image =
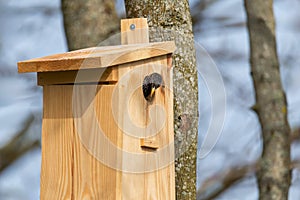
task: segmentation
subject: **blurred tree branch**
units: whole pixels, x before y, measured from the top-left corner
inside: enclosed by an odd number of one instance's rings
[[[300,170],[300,159],[295,159],[297,160],[293,160],[291,163],[291,167],[289,168],[293,169],[297,169]]]
[[[232,186],[240,181],[248,175],[252,173],[256,173],[258,169],[258,161],[251,164],[244,165],[240,166],[234,166],[210,177],[204,181],[202,185],[197,191],[197,200],[210,200],[215,198],[227,190],[231,188],[231,186]],[[295,129],[292,132],[291,138],[291,142],[294,142],[300,139],[300,127]],[[296,159],[292,161],[291,160],[290,170],[295,169],[300,169],[300,159]]]
[[[193,24],[201,23],[203,15],[202,17],[201,12],[205,10],[206,8],[210,6],[214,3],[218,1],[216,0],[198,0],[194,6],[195,9],[193,10],[197,10],[197,12],[193,12],[191,13],[192,19]]]
[[[37,139],[33,140],[28,138],[27,132],[31,125],[35,117],[31,116],[26,120],[26,121],[23,129],[13,138],[6,144],[2,147],[0,149],[0,173],[16,160],[27,152],[34,148],[39,146],[41,142]]]
[[[250,174],[255,172],[257,167],[256,163],[252,164],[248,164],[243,166],[235,166],[229,169],[227,169],[209,178],[203,183],[201,188],[197,190],[197,200],[208,200],[213,199],[217,197],[232,186],[233,185],[238,182],[243,178]]]
[[[300,128],[297,128],[295,129],[291,132],[290,141],[293,142],[300,140]]]
[[[193,7],[191,14],[192,16],[192,21],[194,25],[198,25],[202,23],[203,21],[208,20],[214,24],[218,21],[218,26],[209,27],[205,27],[205,30],[204,29],[202,30],[204,27],[200,26],[194,26],[193,29],[194,33],[199,32],[206,31],[210,29],[222,29],[227,28],[244,27],[246,22],[242,20],[238,21],[232,22],[232,17],[224,15],[221,15],[213,17],[208,18],[205,14],[200,14],[202,13],[214,4],[220,2],[216,0],[198,0]]]

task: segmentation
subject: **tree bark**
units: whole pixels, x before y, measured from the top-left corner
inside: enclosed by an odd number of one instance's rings
[[[288,193],[290,182],[290,144],[289,140],[290,128],[287,119],[287,108],[286,97],[281,84],[279,64],[277,54],[276,46],[275,25],[273,11],[273,0],[267,0],[263,1],[255,0],[244,0],[248,20],[247,22],[250,38],[250,45],[251,51],[250,60],[253,80],[256,93],[256,104],[254,107],[258,115],[261,124],[263,141],[263,151],[257,174],[259,189],[260,200],[281,200],[288,199]]]
[[[196,199],[196,166],[197,144],[198,122],[198,86],[195,53],[193,32],[192,31],[192,22],[189,7],[188,0],[178,1],[180,0],[164,0],[160,1],[148,0],[125,0],[126,12],[128,18],[136,18],[143,17],[148,18],[150,37],[150,42],[154,42],[171,40],[175,40],[177,49],[173,56],[174,70],[174,100],[175,140],[176,158],[175,162],[176,178],[176,198],[180,200],[191,199]]]
[[[110,35],[111,35],[119,31],[119,19],[115,10],[115,6],[114,1],[98,0],[62,0],[62,8],[64,20],[64,24],[67,41],[69,50],[73,50],[87,47],[96,46]]]

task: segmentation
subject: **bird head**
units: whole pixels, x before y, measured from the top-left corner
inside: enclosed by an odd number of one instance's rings
[[[143,94],[146,100],[151,102],[154,98],[155,94],[155,90],[161,86],[163,82],[162,77],[160,74],[156,73],[152,73],[144,78],[142,89],[143,89]]]

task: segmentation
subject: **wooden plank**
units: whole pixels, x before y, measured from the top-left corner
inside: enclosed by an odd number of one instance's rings
[[[147,18],[133,18],[131,19],[122,19],[121,22],[121,43],[124,44],[136,44],[141,43],[146,44],[144,43],[149,43],[149,34],[148,27]]]
[[[74,178],[73,182],[74,188],[74,199],[98,199],[115,200],[117,195],[116,192],[116,171],[114,167],[108,166],[100,160],[101,154],[111,158],[109,159],[117,160],[117,152],[110,148],[105,148],[104,140],[96,129],[100,126],[108,140],[114,144],[117,144],[118,132],[118,128],[114,122],[111,110],[111,98],[114,87],[113,85],[98,86],[94,99],[89,105],[85,105],[79,113],[77,113],[78,117],[75,121],[79,119],[83,120],[83,124],[79,124],[75,125],[77,132],[74,141]],[[87,96],[89,96],[89,92],[93,92],[95,85],[76,85],[79,92],[77,98],[78,102],[85,101]],[[90,108],[95,111],[95,115],[89,115],[88,113]]]
[[[78,71],[74,70],[70,71],[46,72],[38,72],[38,76],[37,81],[38,81],[38,85],[43,85],[64,84],[72,84],[76,82],[77,83],[98,83],[117,82],[118,78],[118,67],[112,67],[108,68],[91,69],[85,70],[80,70],[80,72],[78,75]]]
[[[43,121],[42,128],[42,164],[41,171],[40,194],[40,200],[57,199],[72,199],[73,188],[72,185],[73,169],[72,165],[73,161],[73,122],[71,110],[71,103],[72,86],[44,86],[44,101]]]
[[[147,148],[151,150],[151,149],[154,150],[158,149],[159,147],[159,146],[158,142],[154,139],[149,139],[141,138],[140,141],[140,146],[143,148]]]
[[[103,145],[101,142],[103,141],[95,131],[95,126],[100,125],[109,140],[116,146],[118,142],[117,139],[118,127],[114,122],[110,106],[112,93],[115,85],[104,85],[98,86],[93,102],[95,103],[94,107],[98,123],[93,123],[92,119],[85,119],[86,124],[82,127],[74,124],[77,120],[83,117],[86,111],[91,104],[80,104],[80,111],[75,113],[72,104],[76,98],[83,101],[97,85],[52,85],[50,86],[44,86],[44,110],[42,136],[42,160],[41,183],[41,199],[71,199],[75,200],[86,199],[100,199],[115,200],[120,190],[116,190],[116,186],[117,172],[114,168],[106,166],[105,163],[100,162],[92,152],[100,152],[112,159],[118,160],[116,157],[116,152],[109,149],[102,149]],[[74,87],[81,88],[79,96],[73,96]],[[86,139],[91,146],[87,148],[86,143]],[[82,137],[86,138],[85,142],[82,141]]]
[[[40,58],[24,61],[18,62],[18,73],[33,72],[65,71],[84,69],[100,68],[118,65],[120,64],[132,62],[172,53],[175,51],[175,44],[172,40],[168,42],[164,42],[141,44],[127,45],[123,45],[111,47],[97,47],[79,50],[60,54],[57,54]]]
[[[139,63],[131,66],[133,73],[125,74],[130,78],[124,83],[122,79],[118,84],[123,85],[119,90],[119,109],[119,114],[121,118],[119,126],[122,127],[127,126],[129,122],[133,123],[139,127],[144,127],[146,128],[137,131],[132,130],[130,134],[122,132],[123,138],[122,146],[124,153],[123,157],[122,188],[123,199],[175,199],[175,183],[174,164],[172,158],[174,158],[174,149],[173,144],[174,140],[173,121],[173,105],[172,86],[170,77],[172,73],[171,69],[167,67],[167,60],[165,55],[159,58],[148,60],[143,64]],[[145,76],[155,72],[162,75],[169,89],[160,88],[156,90],[154,102],[151,104],[147,103],[142,93],[141,84]],[[140,143],[141,137],[145,143],[157,142],[157,151],[152,151],[142,148]],[[162,129],[158,130],[161,119],[159,110],[155,110],[157,104],[161,106],[165,113],[165,123]],[[137,166],[143,166],[137,170],[136,173],[132,172],[126,172],[128,162],[134,163]],[[127,161],[126,156],[129,151],[132,154],[145,154],[142,160],[133,158]],[[131,86],[140,81],[140,87],[136,88],[133,93]],[[162,157],[161,151],[164,147],[169,148]],[[151,132],[146,126],[153,122]],[[154,109],[152,118],[150,121],[150,110]],[[151,136],[152,131],[157,131],[157,135]],[[135,71],[138,67],[142,71]],[[129,103],[126,96],[130,96]],[[164,163],[167,159],[171,163]],[[125,112],[129,112],[129,121],[128,116]],[[144,173],[138,170],[143,170],[144,165]],[[139,188],[135,190],[129,188]]]
[[[150,104],[145,100],[142,91],[142,83],[145,76],[155,72],[160,73],[168,86],[172,90],[172,71],[167,62],[167,55],[149,59],[129,64],[124,67],[122,72],[119,72],[121,81],[117,84],[123,86],[118,89],[119,99],[119,127],[127,126],[128,123],[133,123],[139,127],[145,127],[142,130],[132,130],[130,135],[121,130],[123,137],[122,144],[123,152],[123,166],[121,187],[122,191],[122,199],[126,200],[129,199],[166,199],[175,200],[175,172],[173,160],[174,156],[174,146],[172,145],[174,141],[173,130],[173,95],[171,90],[163,89],[157,89],[154,102]],[[139,34],[144,31],[130,31],[130,25],[134,23],[138,29],[147,30],[148,26],[145,19],[133,19],[123,20],[121,23],[122,44],[146,43],[149,42],[148,33],[146,38]],[[150,123],[149,119],[150,111],[157,103],[164,108],[166,116],[166,123],[162,130],[158,131],[155,136],[149,137],[150,132],[146,127]],[[140,147],[141,132],[145,143],[151,143],[152,140],[159,144],[157,151],[149,151]],[[126,172],[129,166],[128,163],[134,163],[134,166],[140,166],[136,171]],[[155,131],[156,124],[159,124],[160,117],[154,117],[151,122]],[[170,148],[162,157],[160,149],[170,144]],[[127,159],[128,152],[132,155],[143,155],[142,159],[133,156],[131,159]],[[161,168],[161,164],[170,158],[171,162],[166,164]],[[138,81],[139,88],[133,88]],[[158,116],[157,110],[154,110],[154,116]],[[122,76],[129,76],[127,80],[122,78]],[[129,120],[126,112],[130,113]],[[127,97],[130,96],[129,103]]]

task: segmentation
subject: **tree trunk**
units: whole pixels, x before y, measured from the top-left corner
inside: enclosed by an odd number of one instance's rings
[[[177,49],[173,56],[174,68],[174,99],[175,137],[176,161],[175,159],[176,181],[176,198],[179,200],[196,199],[196,165],[198,122],[198,92],[197,75],[193,34],[192,29],[192,23],[189,8],[188,0],[178,1],[180,0],[164,0],[160,1],[146,0],[125,0],[126,12],[128,18],[135,18],[144,17],[148,18],[150,37],[150,42],[164,41],[169,40],[175,40]]]
[[[273,12],[273,0],[267,0],[263,1],[255,0],[244,0],[248,20],[247,25],[249,30],[251,54],[250,58],[253,81],[256,92],[256,104],[254,107],[258,115],[262,127],[263,145],[263,151],[258,170],[257,175],[259,187],[260,200],[281,200],[288,199],[288,193],[290,182],[290,149],[289,136],[290,130],[287,119],[286,97],[282,88],[280,77],[279,64],[276,49],[275,26]]]
[[[106,39],[108,36],[113,34],[119,31],[119,19],[115,10],[115,6],[114,1],[98,0],[62,0],[62,8],[64,20],[64,24],[66,36],[68,44],[69,50],[73,50],[87,47],[96,46],[102,41]]]

